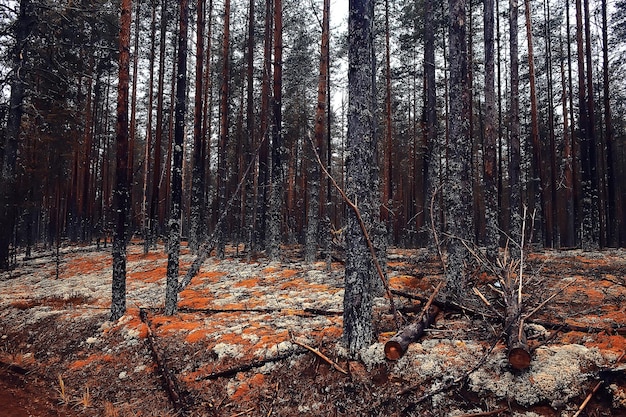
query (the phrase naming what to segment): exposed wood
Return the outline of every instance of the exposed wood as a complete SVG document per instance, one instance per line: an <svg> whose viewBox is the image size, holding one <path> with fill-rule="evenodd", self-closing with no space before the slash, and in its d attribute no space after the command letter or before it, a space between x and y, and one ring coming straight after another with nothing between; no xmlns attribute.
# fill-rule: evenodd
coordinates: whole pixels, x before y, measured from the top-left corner
<svg viewBox="0 0 626 417"><path fill-rule="evenodd" d="M428 327L434 322L436 317L440 310L437 306L431 305L419 320L410 324L402 329L395 335L391 339L386 342L384 349L386 358L390 360L396 360L402 357L410 344L420 338Z"/></svg>
<svg viewBox="0 0 626 417"><path fill-rule="evenodd" d="M147 340L160 377L162 381L163 387L174 407L180 415L188 415L189 400L180 388L177 378L168 366L158 348L156 338L152 330L150 321L147 314L146 310L140 308L140 317L143 323L145 323L148 331Z"/></svg>

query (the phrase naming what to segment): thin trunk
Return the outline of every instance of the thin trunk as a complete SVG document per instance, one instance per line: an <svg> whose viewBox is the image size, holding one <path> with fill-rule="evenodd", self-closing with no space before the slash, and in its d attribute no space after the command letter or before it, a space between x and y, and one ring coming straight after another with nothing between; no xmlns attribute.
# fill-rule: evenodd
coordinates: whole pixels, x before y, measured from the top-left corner
<svg viewBox="0 0 626 417"><path fill-rule="evenodd" d="M496 127L494 55L494 0L484 0L485 73L485 85L484 89L485 103L484 126L484 176L485 198L485 218L486 226L485 237L486 255L491 262L495 261L498 255L499 240L498 217L498 202L497 165L496 140L497 136Z"/></svg>
<svg viewBox="0 0 626 417"><path fill-rule="evenodd" d="M203 114L203 91L204 37L204 12L205 0L197 0L196 56L195 75L194 123L193 128L194 141L193 156L192 179L190 229L189 245L191 250L196 251L201 243L205 239L206 231L206 223L205 182L205 150L204 139L202 130Z"/></svg>
<svg viewBox="0 0 626 417"><path fill-rule="evenodd" d="M153 131L154 81L154 71L156 40L156 11L157 5L156 0L151 0L151 24L150 28L151 38L149 61L148 99L147 114L146 139L145 143L144 160L143 187L143 199L142 204L143 226L144 248L145 255L149 252L150 244L150 219L148 203L149 199L149 176L151 164L151 150L153 138L152 129ZM153 166L153 170L157 171L157 167Z"/></svg>
<svg viewBox="0 0 626 417"><path fill-rule="evenodd" d="M568 101L567 82L565 72L563 43L561 38L560 46L561 50L560 65L561 69L562 91L563 125L563 182L563 200L564 213L558 213L562 223L561 230L561 245L567 247L572 247L576 245L575 230L575 215L573 193L573 165L571 141L570 126L569 128L570 119L568 111Z"/></svg>
<svg viewBox="0 0 626 417"><path fill-rule="evenodd" d="M220 136L218 148L218 211L220 215L226 209L228 172L226 159L228 155L227 148L229 140L229 99L230 91L229 87L230 79L230 0L226 0L224 4L224 25L222 45L222 65L220 103ZM217 256L222 260L225 256L226 222L222 222L218 227L217 234Z"/></svg>
<svg viewBox="0 0 626 417"><path fill-rule="evenodd" d="M383 187L382 203L380 211L381 220L387 228L387 234L392 235L392 226L390 213L394 208L392 190L392 164L393 160L392 153L393 146L392 139L392 117L391 94L391 65L389 12L389 0L385 0L385 110L384 139L383 146L384 150L383 175Z"/></svg>
<svg viewBox="0 0 626 417"><path fill-rule="evenodd" d="M283 151L282 122L282 101L283 39L282 0L274 0L274 29L273 38L274 60L272 113L273 119L272 127L271 168L271 185L268 215L268 234L266 242L268 257L273 260L278 260L280 252L282 218L283 188L283 176L282 157Z"/></svg>
<svg viewBox="0 0 626 417"><path fill-rule="evenodd" d="M246 101L247 106L246 111L246 134L249 146L246 161L246 167L256 155L252 153L252 149L257 149L255 126L254 99L254 63L255 29L255 0L250 0L249 5L248 28L248 35L246 57L246 79L247 85L246 90L247 94ZM247 224L247 233L244 238L248 249L248 256L251 256L254 245L254 222L255 204L257 197L258 189L255 185L255 175L249 175L246 180L246 215L245 224ZM252 172L256 171L253 166Z"/></svg>
<svg viewBox="0 0 626 417"><path fill-rule="evenodd" d="M526 30L528 46L529 79L530 87L531 117L531 136L534 172L536 172L539 180L537 194L539 197L542 222L542 231L545 233L543 242L545 246L552 247L554 243L553 238L552 212L551 199L548 195L549 191L549 187L546 175L539 134L539 128L535 70L532 28L530 5L530 0L525 0L525 10ZM530 207L532 212L533 205Z"/></svg>
<svg viewBox="0 0 626 417"><path fill-rule="evenodd" d="M183 155L186 106L187 55L188 21L188 5L187 0L180 0L177 67L176 99L175 104L175 121L174 140L172 152L171 193L171 207L169 224L167 276L165 302L165 315L172 315L176 313L177 309L178 282L179 276L179 263L181 232L182 183Z"/></svg>
<svg viewBox="0 0 626 417"><path fill-rule="evenodd" d="M318 86L317 105L315 120L314 143L318 155L324 147L327 96L328 86L327 87L329 63L328 61L329 41L329 20L330 0L324 0L322 26L322 30ZM308 185L307 189L308 193L308 217L306 241L305 260L308 262L314 262L317 254L318 240L320 236L320 232L319 224L321 213L325 208L319 204L324 199L320 192L321 188L321 170L314 158L309 158L310 169ZM305 149L309 149L310 144L305 144Z"/></svg>
<svg viewBox="0 0 626 417"><path fill-rule="evenodd" d="M518 4L517 0L511 0L509 4L509 16L510 44L509 48L510 56L510 97L509 120L509 146L510 158L509 163L510 203L510 235L517 244L524 245L521 241L522 214L521 207L522 203L521 192L521 171L519 110L519 63L518 40ZM511 251L514 256L520 252L515 245L508 245Z"/></svg>
<svg viewBox="0 0 626 417"><path fill-rule="evenodd" d="M424 99L423 122L423 133L416 154L416 171L414 175L416 182L416 229L419 237L418 245L427 245L433 239L423 232L430 216L435 214L430 212L428 201L436 188L432 182L436 175L428 175L435 170L431 165L431 156L435 147L437 138L437 112L435 50L435 32L425 24L424 29ZM434 0L426 0L424 7L424 21L430 21L434 19Z"/></svg>
<svg viewBox="0 0 626 417"><path fill-rule="evenodd" d="M130 38L131 16L132 5L131 0L123 0L121 6L119 46L119 77L117 107L116 142L116 183L114 195L116 214L113 241L113 265L112 288L111 320L116 320L126 313L126 257L127 221L130 203L130 188L128 172L129 134L129 122L128 118L129 104Z"/></svg>

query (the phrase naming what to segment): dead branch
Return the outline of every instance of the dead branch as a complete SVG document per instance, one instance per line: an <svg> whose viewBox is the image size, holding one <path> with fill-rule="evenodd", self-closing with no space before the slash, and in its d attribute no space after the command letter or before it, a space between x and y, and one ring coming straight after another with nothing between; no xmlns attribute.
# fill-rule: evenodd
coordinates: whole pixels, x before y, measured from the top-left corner
<svg viewBox="0 0 626 417"><path fill-rule="evenodd" d="M148 343L160 377L162 381L162 385L174 407L180 415L187 415L190 404L186 396L180 388L178 381L174 374L168 366L160 353L157 345L156 338L151 328L151 324L147 315L147 313L144 309L140 309L139 313L142 321L147 327L148 335L147 337Z"/></svg>
<svg viewBox="0 0 626 417"><path fill-rule="evenodd" d="M285 353L261 360L257 360L247 363L239 365L220 371L211 373L209 375L197 377L195 381L210 380L214 380L219 378L236 376L235 375L240 372L245 372L257 368L259 368L269 363L274 363L290 358L295 355L307 353L307 349L294 349Z"/></svg>
<svg viewBox="0 0 626 417"><path fill-rule="evenodd" d="M599 381L594 387L590 393L587 396L576 412L573 416L574 417L578 417L582 412L590 401L594 394L596 393L603 383L603 381Z"/></svg>
<svg viewBox="0 0 626 417"><path fill-rule="evenodd" d="M408 348L409 345L421 337L426 329L434 322L436 317L439 312L439 308L433 305L426 305L418 320L410 324L402 329L386 342L384 348L386 358L390 360L396 360L402 357Z"/></svg>
<svg viewBox="0 0 626 417"><path fill-rule="evenodd" d="M502 407L500 408L495 410L484 412L465 414L456 417L479 417L496 415L509 410L509 408L507 407Z"/></svg>
<svg viewBox="0 0 626 417"><path fill-rule="evenodd" d="M331 366L336 370L346 375L349 373L342 368L335 362L323 354L318 350L304 343L297 340L292 336L290 342L304 348L313 353L323 360Z"/></svg>
<svg viewBox="0 0 626 417"><path fill-rule="evenodd" d="M315 146L312 141L311 137L309 137L317 162L324 174L328 177L332 184L339 193L344 201L354 212L360 227L364 235L367 245L378 275L382 282L386 292L387 297L390 303L390 310L396 322L398 328L402 320L395 308L395 305L393 297L377 256L367 228L361 216L360 211L356 205L352 202L328 171L322 162Z"/></svg>

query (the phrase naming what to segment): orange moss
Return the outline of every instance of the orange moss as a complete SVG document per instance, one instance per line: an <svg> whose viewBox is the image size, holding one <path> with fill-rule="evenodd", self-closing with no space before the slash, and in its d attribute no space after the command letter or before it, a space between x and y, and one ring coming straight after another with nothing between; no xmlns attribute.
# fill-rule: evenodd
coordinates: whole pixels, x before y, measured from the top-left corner
<svg viewBox="0 0 626 417"><path fill-rule="evenodd" d="M200 329L192 331L185 337L185 341L188 343L195 343L201 340L202 340L206 339L207 335L211 334L212 332L208 330L204 329Z"/></svg>
<svg viewBox="0 0 626 417"><path fill-rule="evenodd" d="M600 334L595 340L586 342L584 346L591 347L595 347L601 350L610 350L620 354L623 352L626 352L626 338L621 335L612 335Z"/></svg>
<svg viewBox="0 0 626 417"><path fill-rule="evenodd" d="M197 279L204 281L211 282L217 282L223 275L224 277L224 273L220 271L205 271L207 272L202 272L197 275Z"/></svg>
<svg viewBox="0 0 626 417"><path fill-rule="evenodd" d="M61 273L62 276L71 276L82 275L102 270L110 266L111 264L111 259L110 255L99 255L99 256L79 258L75 258L66 264L64 266Z"/></svg>
<svg viewBox="0 0 626 417"><path fill-rule="evenodd" d="M189 297L181 298L179 302L179 306L184 308L197 309L207 308L213 300L213 298L196 296L197 297Z"/></svg>
<svg viewBox="0 0 626 417"><path fill-rule="evenodd" d="M132 279L140 280L147 283L152 283L157 282L165 278L167 273L166 266L160 266L146 271L136 272L129 274L129 278Z"/></svg>
<svg viewBox="0 0 626 417"><path fill-rule="evenodd" d="M231 397L232 400L237 401L250 401L254 399L254 395L258 388L262 386L265 381L265 375L258 373L251 378L246 382L242 383L233 394Z"/></svg>
<svg viewBox="0 0 626 417"><path fill-rule="evenodd" d="M279 271L279 268L275 267L268 267L264 269L263 268L263 273L267 274L271 274L276 272Z"/></svg>
<svg viewBox="0 0 626 417"><path fill-rule="evenodd" d="M242 287L249 288L254 287L259 285L259 278L251 278L239 282L233 285L233 287Z"/></svg>
<svg viewBox="0 0 626 417"><path fill-rule="evenodd" d="M159 328L159 331L164 332L175 331L186 330L190 331L195 330L204 323L195 322L175 321L177 322L172 322L168 324L165 324Z"/></svg>
<svg viewBox="0 0 626 417"><path fill-rule="evenodd" d="M156 261L159 260L163 260L167 257L161 252L149 252L148 254L144 254L142 250L141 252L137 253L128 253L127 257L127 261L129 262L133 262L145 260L152 260Z"/></svg>
<svg viewBox="0 0 626 417"><path fill-rule="evenodd" d="M70 364L69 369L73 370L77 370L81 368L85 367L94 363L109 362L113 362L113 356L107 354L95 353L86 358L87 359L77 360Z"/></svg>
<svg viewBox="0 0 626 417"><path fill-rule="evenodd" d="M390 287L397 288L411 288L413 289L418 288L420 281L417 277L405 275L394 276L389 278L389 283Z"/></svg>

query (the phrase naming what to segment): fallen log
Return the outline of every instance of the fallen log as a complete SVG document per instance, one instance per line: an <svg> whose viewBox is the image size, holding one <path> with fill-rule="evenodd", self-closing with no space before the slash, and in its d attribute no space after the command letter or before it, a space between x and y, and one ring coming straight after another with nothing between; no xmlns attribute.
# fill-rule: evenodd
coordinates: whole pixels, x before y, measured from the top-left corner
<svg viewBox="0 0 626 417"><path fill-rule="evenodd" d="M421 319L406 326L400 330L390 339L386 343L384 349L386 358L390 360L396 360L402 357L410 344L420 338L424 332L435 320L436 315L440 312L440 308L434 305L431 305Z"/></svg>
<svg viewBox="0 0 626 417"><path fill-rule="evenodd" d="M163 387L171 401L178 414L183 416L188 415L189 401L187 397L180 388L177 380L174 374L167 365L159 351L156 342L156 337L152 331L150 322L148 318L147 313L144 309L140 309L140 319L146 324L148 333L147 338L151 352L161 378Z"/></svg>
<svg viewBox="0 0 626 417"><path fill-rule="evenodd" d="M514 369L523 370L530 366L531 358L530 351L528 346L525 332L523 328L524 322L522 315L522 307L517 296L511 296L506 299L505 322L505 332L508 350L508 359L509 363Z"/></svg>

